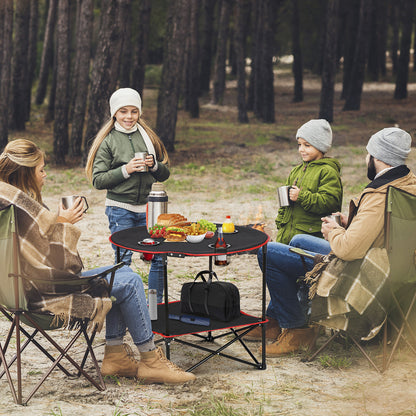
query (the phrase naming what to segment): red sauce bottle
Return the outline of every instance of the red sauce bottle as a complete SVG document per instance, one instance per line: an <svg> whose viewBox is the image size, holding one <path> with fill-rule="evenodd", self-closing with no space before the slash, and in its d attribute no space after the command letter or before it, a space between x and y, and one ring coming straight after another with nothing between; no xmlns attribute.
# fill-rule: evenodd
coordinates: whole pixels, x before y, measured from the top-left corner
<svg viewBox="0 0 416 416"><path fill-rule="evenodd" d="M227 246L223 236L222 226L218 230L218 237L214 249L216 254L214 264L218 266L224 266L228 265L227 250Z"/></svg>

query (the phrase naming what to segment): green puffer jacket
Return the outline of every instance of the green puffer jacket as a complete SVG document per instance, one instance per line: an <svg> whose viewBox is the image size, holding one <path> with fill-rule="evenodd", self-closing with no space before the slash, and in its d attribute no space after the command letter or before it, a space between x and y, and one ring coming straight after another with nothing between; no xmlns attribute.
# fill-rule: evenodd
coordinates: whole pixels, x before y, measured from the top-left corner
<svg viewBox="0 0 416 416"><path fill-rule="evenodd" d="M277 226L278 230L276 241L287 245L295 234L310 234L315 236L322 237L321 231L322 217L341 210L343 190L340 175L341 165L336 159L323 157L324 158L308 162L304 162L300 165L296 166L291 172L285 184L291 186L296 182L296 186L300 188L299 196L296 202L291 202L290 206L280 208L275 222Z"/></svg>
<svg viewBox="0 0 416 416"><path fill-rule="evenodd" d="M145 143L140 133L137 131L129 135L113 129L103 141L98 150L95 157L93 167L93 186L98 189L107 189L107 198L115 201L137 205L146 204L148 195L151 189L152 184L156 181L162 182L169 178L170 172L168 166L158 161L158 169L154 172L136 172L130 175L129 179L124 178L121 167L126 164L133 158L135 153L147 151Z"/></svg>

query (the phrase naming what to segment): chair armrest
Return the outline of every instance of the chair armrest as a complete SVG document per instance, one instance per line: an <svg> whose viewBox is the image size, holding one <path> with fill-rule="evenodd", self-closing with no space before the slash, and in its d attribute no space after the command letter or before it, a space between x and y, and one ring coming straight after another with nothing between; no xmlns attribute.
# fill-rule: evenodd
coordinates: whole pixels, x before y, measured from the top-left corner
<svg viewBox="0 0 416 416"><path fill-rule="evenodd" d="M88 284L92 279L97 278L102 278L111 272L111 276L109 284L109 292L111 293L113 283L116 270L124 266L124 262L120 262L110 267L103 272L88 276L80 276L76 279L70 280L52 280L54 281L43 279L35 279L37 283L49 284L53 283L55 285L60 286L58 285L71 286L79 286L84 284ZM33 280L28 276L20 274L14 274L10 273L8 277L20 277L26 280Z"/></svg>
<svg viewBox="0 0 416 416"><path fill-rule="evenodd" d="M107 274L111 273L111 276L109 284L109 292L111 295L111 292L115 276L115 272L120 268L126 264L123 262L119 262L108 269L100 273L86 277L86 279L99 278L104 278Z"/></svg>
<svg viewBox="0 0 416 416"><path fill-rule="evenodd" d="M296 254L297 254L302 257L306 257L312 259L316 258L315 257L315 255L311 254L300 248L294 247L290 247L289 250L290 251Z"/></svg>

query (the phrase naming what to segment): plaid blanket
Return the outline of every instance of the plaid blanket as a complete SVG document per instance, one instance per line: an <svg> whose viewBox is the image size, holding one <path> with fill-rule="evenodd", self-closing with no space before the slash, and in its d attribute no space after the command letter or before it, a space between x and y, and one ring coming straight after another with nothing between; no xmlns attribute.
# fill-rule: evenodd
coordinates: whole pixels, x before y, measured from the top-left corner
<svg viewBox="0 0 416 416"><path fill-rule="evenodd" d="M386 283L390 270L387 252L384 248L371 248L363 259L347 262L336 257L331 253L325 257L324 261L314 267L311 272L307 273L305 278L307 283L311 285L310 295L313 299L312 303L311 320L318 323L332 328L344 330L364 340L369 340L377 334L385 321L390 298Z"/></svg>
<svg viewBox="0 0 416 416"><path fill-rule="evenodd" d="M94 327L96 323L100 331L106 315L111 308L111 302L105 287L102 283L94 282L87 284L79 278L83 265L77 250L77 245L80 235L80 230L72 224L56 222L57 215L52 213L32 198L17 188L0 181L0 210L13 204L16 208L17 224L18 228L21 272L23 277L24 287L30 311L40 313L52 313L67 326L72 323L72 318L86 318L90 319L89 328Z"/></svg>

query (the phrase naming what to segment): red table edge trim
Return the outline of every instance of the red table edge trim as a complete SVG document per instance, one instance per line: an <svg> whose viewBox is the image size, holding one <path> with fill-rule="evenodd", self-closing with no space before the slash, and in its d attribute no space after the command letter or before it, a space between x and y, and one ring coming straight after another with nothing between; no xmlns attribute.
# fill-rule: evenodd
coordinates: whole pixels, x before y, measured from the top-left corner
<svg viewBox="0 0 416 416"><path fill-rule="evenodd" d="M210 256L215 256L216 254L215 252L209 253L199 254L191 253L187 253L183 251L175 251L171 250L167 251L147 251L142 249L138 250L123 246L119 244L115 244L112 240L110 235L109 241L116 246L127 250L139 252L143 253L158 254L179 254L187 256L197 257ZM267 240L263 243L259 245L252 247L248 249L235 251L227 251L227 254L234 254L248 252L255 250L267 244L270 240L270 236L267 235Z"/></svg>

